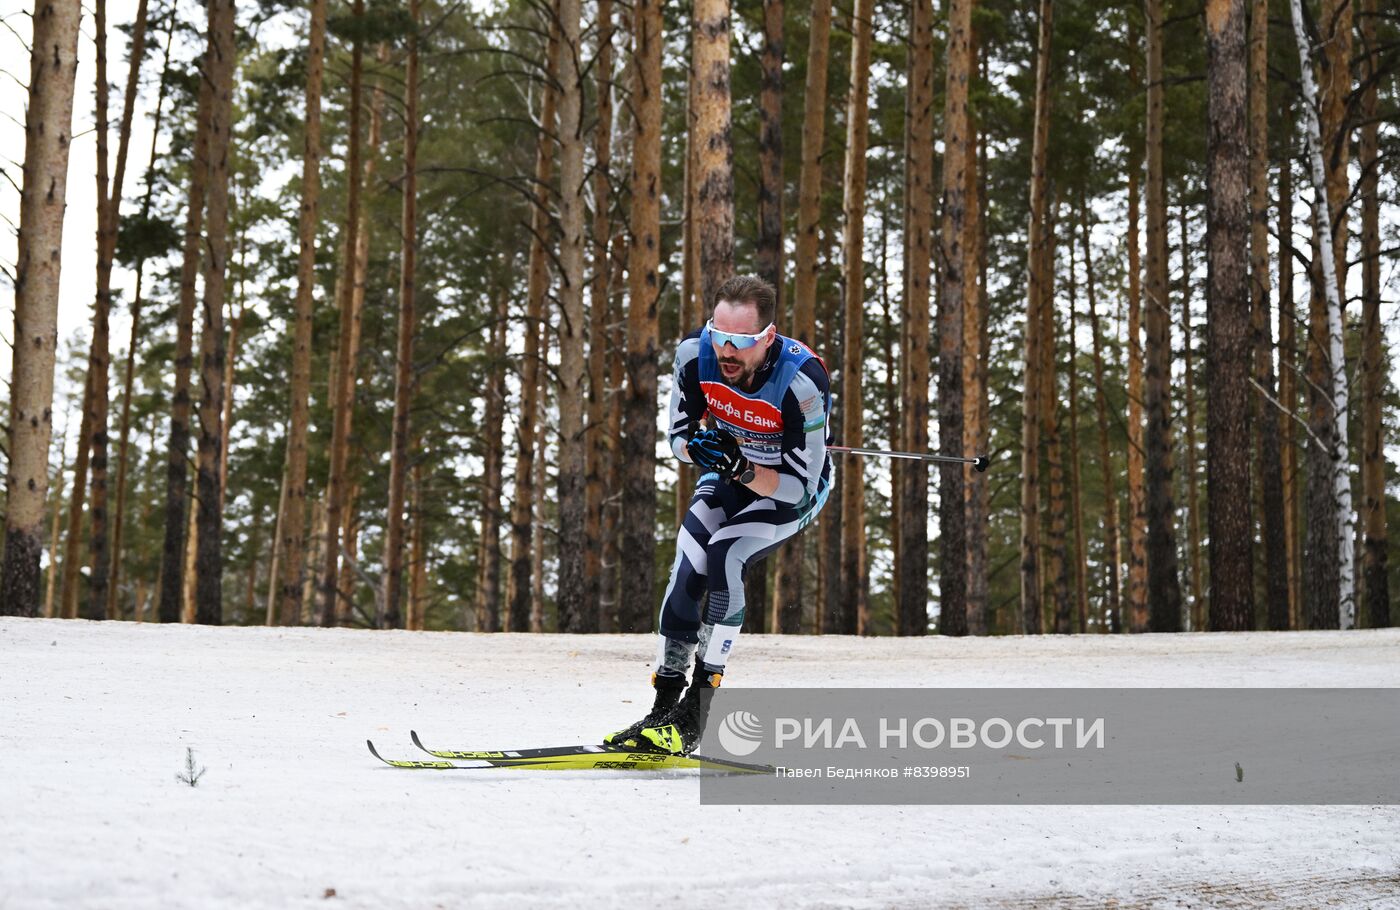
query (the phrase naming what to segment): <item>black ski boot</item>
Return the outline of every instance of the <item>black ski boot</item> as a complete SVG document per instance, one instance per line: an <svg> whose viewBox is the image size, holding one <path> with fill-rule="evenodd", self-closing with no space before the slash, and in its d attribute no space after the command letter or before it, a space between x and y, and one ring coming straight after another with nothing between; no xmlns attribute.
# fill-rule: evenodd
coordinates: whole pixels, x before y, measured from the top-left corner
<svg viewBox="0 0 1400 910"><path fill-rule="evenodd" d="M658 723L647 726L640 731L640 740L643 747L662 752L681 755L689 754L697 747L706 727L711 701L722 680L722 673L705 671L702 666L697 665L694 678L684 697L675 708Z"/></svg>
<svg viewBox="0 0 1400 910"><path fill-rule="evenodd" d="M669 676L653 673L652 682L656 692L655 699L652 707L645 717L622 730L606 735L603 739L605 744L630 748L642 748L653 752L654 747L640 737L641 731L662 721L677 705L685 688L685 676Z"/></svg>

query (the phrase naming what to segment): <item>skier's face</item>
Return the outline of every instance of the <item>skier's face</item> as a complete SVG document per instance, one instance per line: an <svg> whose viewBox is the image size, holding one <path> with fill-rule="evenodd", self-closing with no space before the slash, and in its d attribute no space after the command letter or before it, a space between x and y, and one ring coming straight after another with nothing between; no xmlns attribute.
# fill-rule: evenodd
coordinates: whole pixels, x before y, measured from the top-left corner
<svg viewBox="0 0 1400 910"><path fill-rule="evenodd" d="M761 324L757 307L748 303L733 303L722 300L716 304L712 321L713 328L720 332L748 335L762 335L757 343L740 350L731 341L714 345L722 377L727 384L741 388L747 386L753 375L763 363L776 333L774 326Z"/></svg>

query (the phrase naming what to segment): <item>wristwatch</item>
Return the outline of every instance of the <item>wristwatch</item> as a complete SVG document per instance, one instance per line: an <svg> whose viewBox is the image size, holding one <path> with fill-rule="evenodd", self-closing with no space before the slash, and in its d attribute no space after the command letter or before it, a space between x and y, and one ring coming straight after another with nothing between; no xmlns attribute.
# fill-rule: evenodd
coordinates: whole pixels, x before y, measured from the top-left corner
<svg viewBox="0 0 1400 910"><path fill-rule="evenodd" d="M742 484L746 485L751 483L755 480L756 474L754 467L751 462L746 469L738 475L737 480Z"/></svg>

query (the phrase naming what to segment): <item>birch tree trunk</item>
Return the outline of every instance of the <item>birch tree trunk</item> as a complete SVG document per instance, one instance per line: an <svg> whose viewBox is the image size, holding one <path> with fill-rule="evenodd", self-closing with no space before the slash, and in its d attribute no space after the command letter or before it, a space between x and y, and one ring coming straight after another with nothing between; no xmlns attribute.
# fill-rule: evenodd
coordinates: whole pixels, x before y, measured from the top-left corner
<svg viewBox="0 0 1400 910"><path fill-rule="evenodd" d="M1246 631L1253 628L1253 541L1250 466L1244 454L1249 451L1251 404L1255 397L1250 385L1252 357L1250 271L1250 167L1248 133L1246 27L1246 0L1209 0L1206 5L1209 110L1207 135L1208 237L1207 408L1207 467L1210 487L1208 516L1210 571L1209 628L1214 631Z"/></svg>
<svg viewBox="0 0 1400 910"><path fill-rule="evenodd" d="M546 244L551 228L550 206L557 96L553 86L558 72L559 34L551 16L544 66L536 155L528 268L527 303L524 348L521 364L521 396L518 414L517 451L511 519L511 551L507 595L510 632L529 631L530 614L534 484L541 350L539 340L549 279Z"/></svg>
<svg viewBox="0 0 1400 910"><path fill-rule="evenodd" d="M900 413L903 425L897 447L910 451L927 451L929 445L930 299L932 267L934 108L933 75L934 65L932 0L913 0L909 84L906 93L909 113L906 140L906 223L903 330L900 351L901 400ZM928 470L923 462L894 463L899 511L897 546L897 632L902 635L924 635L928 625ZM959 115L965 123L966 98L964 94ZM950 254L948 249L939 248L940 257ZM961 252L962 237L954 239Z"/></svg>
<svg viewBox="0 0 1400 910"><path fill-rule="evenodd" d="M1366 625L1372 629L1391 625L1387 563L1388 537L1386 518L1385 466L1381 404L1388 363L1382 344L1380 263L1378 110L1376 28L1377 0L1362 0L1362 43L1367 52L1367 83L1361 99L1359 157L1361 173L1361 231L1363 312L1361 365L1363 413L1362 454L1363 512L1364 539L1363 576Z"/></svg>
<svg viewBox="0 0 1400 910"><path fill-rule="evenodd" d="M384 596L382 600L382 614L376 617L378 627L392 629L402 626L401 606L403 585L404 517L408 464L410 456L410 414L416 382L413 369L414 337L417 326L416 301L417 205L417 156L419 121L419 42L420 0L409 0L410 27L405 65L405 125L403 154L404 168L401 235L402 239L394 401L385 554Z"/></svg>
<svg viewBox="0 0 1400 910"><path fill-rule="evenodd" d="M80 13L77 0L36 0L34 7L24 165L15 282L15 313L9 422L4 564L0 576L0 615L34 616L38 614L43 523L48 487L48 463L52 426L52 408L62 241ZM57 554L50 553L51 567Z"/></svg>
<svg viewBox="0 0 1400 910"><path fill-rule="evenodd" d="M1278 293L1279 399L1284 409L1293 414L1297 402L1296 363L1296 336L1294 298L1292 216L1292 122L1289 113L1289 102L1284 101L1281 120L1284 124L1278 181L1277 232L1280 247ZM1281 465L1283 482L1284 520L1288 561L1288 629L1298 628L1302 602L1299 491L1295 419L1281 419Z"/></svg>
<svg viewBox="0 0 1400 910"><path fill-rule="evenodd" d="M1266 396L1276 396L1272 333L1270 328L1269 299L1271 282L1268 243L1269 198L1268 175L1268 0L1252 0L1249 29L1249 100L1250 262L1255 374ZM1254 393L1253 415L1257 420L1255 434L1260 495L1260 529L1264 545L1265 621L1270 630L1287 630L1289 621L1288 548L1280 449L1280 420L1291 422L1291 416L1283 416L1268 398ZM1287 258L1291 253L1281 238L1280 258Z"/></svg>
<svg viewBox="0 0 1400 910"><path fill-rule="evenodd" d="M627 379L623 408L623 436L621 469L624 476L621 522L623 528L620 555L619 632L651 630L654 598L656 419L660 234L662 73L662 18L659 0L635 0L633 23L633 92L634 130L629 262L629 300L625 362Z"/></svg>
<svg viewBox="0 0 1400 910"><path fill-rule="evenodd" d="M1020 579L1022 615L1020 632L1036 635L1042 631L1041 573L1039 563L1040 536L1039 483L1040 436L1044 356L1042 335L1045 274L1045 249L1049 241L1047 229L1047 164L1050 114L1050 60L1053 18L1053 0L1040 0L1030 195L1030 218L1028 232L1028 282L1025 336L1022 442Z"/></svg>
<svg viewBox="0 0 1400 910"><path fill-rule="evenodd" d="M942 279L938 323L940 344L939 385L940 438L945 454L962 455L960 451L949 452L950 446L962 446L964 426L963 400L964 310L969 296L967 287L976 280L968 270L967 249L971 246L968 216L967 171L971 147L968 117L968 89L971 72L970 42L972 0L951 0L948 13L947 76L945 100L941 248ZM942 545L941 560L939 633L952 636L967 634L967 553L963 466L946 464L940 468L940 533Z"/></svg>
<svg viewBox="0 0 1400 910"><path fill-rule="evenodd" d="M560 296L561 318L558 331L560 352L558 482L558 627L561 632L595 632L595 612L585 604L584 574L586 458L583 420L586 394L585 321L583 304L585 215L583 156L583 76L581 71L580 0L559 0L561 46L559 126L560 146Z"/></svg>
<svg viewBox="0 0 1400 910"><path fill-rule="evenodd" d="M845 273L844 344L841 386L842 404L842 444L854 447L863 446L864 412L861 374L863 369L864 258L863 235L866 201L869 71L872 36L873 0L857 0L852 16L851 82L847 102L847 138L844 187L843 260ZM866 634L870 633L867 594L864 583L867 556L865 535L863 458L855 457L844 462L841 481L842 545L841 565L843 624L847 633Z"/></svg>
<svg viewBox="0 0 1400 910"><path fill-rule="evenodd" d="M1324 254L1319 256L1326 313L1327 362L1331 380L1330 433L1323 438L1331 461L1331 476L1334 505L1333 538L1337 552L1338 577L1337 608L1335 615L1325 607L1330 598L1313 597L1309 626L1313 628L1350 628L1354 623L1353 509L1347 459L1347 416L1348 394L1342 334L1342 313L1335 259ZM1301 0L1290 0L1291 17L1300 60L1306 144L1314 191L1313 210L1314 232L1323 251L1333 220L1328 217L1327 173L1324 166L1317 108L1318 97L1301 10ZM1345 226L1340 232L1343 259L1345 254ZM1322 517L1313 512L1314 522Z"/></svg>
<svg viewBox="0 0 1400 910"><path fill-rule="evenodd" d="M196 598L196 623L222 624L222 515L220 481L221 476L224 339L223 312L225 304L228 251L229 193L229 150L232 143L232 95L236 61L234 0L210 0L210 37L206 58L206 78L212 87L208 152L208 187L205 255L203 259L204 300L201 345L201 391L197 478L198 535Z"/></svg>
<svg viewBox="0 0 1400 910"><path fill-rule="evenodd" d="M1147 220L1145 389L1144 402L1147 419L1145 436L1147 540L1146 544L1148 625L1153 632L1179 631L1182 599L1178 573L1173 501L1169 390L1171 379L1170 313L1167 295L1167 215L1163 153L1164 102L1162 0L1146 0L1147 94L1146 154L1147 164Z"/></svg>

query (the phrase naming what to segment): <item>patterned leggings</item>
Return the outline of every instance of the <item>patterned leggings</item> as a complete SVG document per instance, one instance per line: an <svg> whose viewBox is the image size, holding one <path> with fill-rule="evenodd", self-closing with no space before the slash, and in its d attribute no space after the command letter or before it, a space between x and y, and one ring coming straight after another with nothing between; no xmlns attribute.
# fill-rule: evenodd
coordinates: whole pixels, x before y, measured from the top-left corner
<svg viewBox="0 0 1400 910"><path fill-rule="evenodd" d="M741 484L722 482L716 473L701 475L677 536L677 553L662 606L656 668L659 675L686 675L692 653L698 649L706 672L722 672L740 632L745 610L744 574L748 565L768 554L811 522L827 499L828 488L824 483L818 496L798 507L758 496ZM708 590L708 602L702 619L699 598Z"/></svg>

